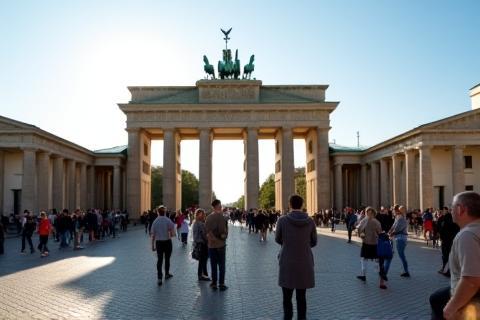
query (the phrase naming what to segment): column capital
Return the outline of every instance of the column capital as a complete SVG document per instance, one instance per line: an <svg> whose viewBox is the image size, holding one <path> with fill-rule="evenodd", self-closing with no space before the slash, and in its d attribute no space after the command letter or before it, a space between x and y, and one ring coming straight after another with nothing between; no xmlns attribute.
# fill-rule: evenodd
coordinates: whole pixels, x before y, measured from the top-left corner
<svg viewBox="0 0 480 320"><path fill-rule="evenodd" d="M429 150L433 149L434 146L432 145L423 145L423 144L419 146L418 149L419 150L426 151L424 150Z"/></svg>
<svg viewBox="0 0 480 320"><path fill-rule="evenodd" d="M140 133L141 129L139 128L125 128L125 132L126 131L129 133Z"/></svg>
<svg viewBox="0 0 480 320"><path fill-rule="evenodd" d="M457 150L463 150L467 147L464 145L454 145L453 144L452 149Z"/></svg>
<svg viewBox="0 0 480 320"><path fill-rule="evenodd" d="M404 154L412 154L416 152L416 149L414 148L404 148Z"/></svg>
<svg viewBox="0 0 480 320"><path fill-rule="evenodd" d="M34 147L21 147L21 150L25 152L26 151L35 152L39 151L39 149Z"/></svg>

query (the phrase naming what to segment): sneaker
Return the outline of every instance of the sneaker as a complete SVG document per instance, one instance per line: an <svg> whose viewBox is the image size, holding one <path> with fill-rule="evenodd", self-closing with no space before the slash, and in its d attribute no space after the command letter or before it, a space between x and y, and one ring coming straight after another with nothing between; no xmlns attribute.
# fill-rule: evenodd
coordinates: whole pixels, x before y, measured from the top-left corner
<svg viewBox="0 0 480 320"><path fill-rule="evenodd" d="M210 285L210 286L213 290L217 290L218 288L216 284L217 283L213 283L213 281Z"/></svg>
<svg viewBox="0 0 480 320"><path fill-rule="evenodd" d="M166 280L172 278L173 276L173 275L169 273L165 275L165 278Z"/></svg>
<svg viewBox="0 0 480 320"><path fill-rule="evenodd" d="M228 288L226 285L222 284L223 285L219 285L220 292L221 291L226 291Z"/></svg>
<svg viewBox="0 0 480 320"><path fill-rule="evenodd" d="M211 279L210 278L205 276L202 276L197 279L200 281L211 281Z"/></svg>
<svg viewBox="0 0 480 320"><path fill-rule="evenodd" d="M24 250L20 252L20 254L25 255L26 253Z"/></svg>
<svg viewBox="0 0 480 320"><path fill-rule="evenodd" d="M157 282L158 286L161 286L162 284L162 280L160 279L159 278Z"/></svg>
<svg viewBox="0 0 480 320"><path fill-rule="evenodd" d="M49 255L47 253L43 253L42 252L41 257L46 257Z"/></svg>
<svg viewBox="0 0 480 320"><path fill-rule="evenodd" d="M410 274L407 272L403 273L399 276L403 277L407 277L406 278L410 277Z"/></svg>
<svg viewBox="0 0 480 320"><path fill-rule="evenodd" d="M366 276L357 276L357 279L361 280L365 282L366 280Z"/></svg>

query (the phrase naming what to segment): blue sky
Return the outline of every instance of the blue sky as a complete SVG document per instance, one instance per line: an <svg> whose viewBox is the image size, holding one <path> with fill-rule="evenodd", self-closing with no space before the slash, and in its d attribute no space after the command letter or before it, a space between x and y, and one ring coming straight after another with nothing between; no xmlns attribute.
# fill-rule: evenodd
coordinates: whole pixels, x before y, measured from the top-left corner
<svg viewBox="0 0 480 320"><path fill-rule="evenodd" d="M256 59L254 76L265 84L330 84L326 99L342 102L331 117L330 140L345 145L356 145L356 131L360 131L362 145L373 145L424 123L469 110L468 88L480 82L479 1L364 1L71 1L0 1L0 115L30 123L88 148L97 149L126 143L125 118L115 103L129 101L128 85L192 85L203 76L203 53L212 61L218 61L224 44L219 28L233 27L230 48L237 48L243 65L253 53ZM265 176L274 169L270 159L271 143L261 144L261 177ZM214 158L227 154L241 159L241 150L233 144L214 146ZM196 172L198 150L186 144L191 150L191 162L183 158L184 167ZM222 176L219 166L214 172L214 189L225 189L216 177ZM244 189L240 186L224 196L229 200L238 196ZM161 163L161 148L157 146L154 161ZM301 164L305 157L299 154L297 162ZM241 171L233 180L241 182Z"/></svg>

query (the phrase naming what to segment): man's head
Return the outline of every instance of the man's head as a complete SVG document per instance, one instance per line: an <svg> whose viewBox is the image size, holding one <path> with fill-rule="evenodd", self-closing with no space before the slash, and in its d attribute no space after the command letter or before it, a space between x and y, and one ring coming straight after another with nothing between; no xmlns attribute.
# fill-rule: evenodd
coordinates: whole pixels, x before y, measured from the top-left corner
<svg viewBox="0 0 480 320"><path fill-rule="evenodd" d="M480 219L480 194L472 191L467 191L456 194L454 197L452 204L452 215L453 221L461 227L463 227L470 222L474 220Z"/></svg>
<svg viewBox="0 0 480 320"><path fill-rule="evenodd" d="M158 208L157 213L158 211L158 215L163 216L164 216L166 211L166 207L162 205Z"/></svg>
<svg viewBox="0 0 480 320"><path fill-rule="evenodd" d="M294 210L301 210L303 203L303 198L298 195L292 195L289 200L289 204L291 209Z"/></svg>
<svg viewBox="0 0 480 320"><path fill-rule="evenodd" d="M217 213L222 212L222 208L221 201L217 199L216 199L212 202L211 206L212 205L213 210Z"/></svg>

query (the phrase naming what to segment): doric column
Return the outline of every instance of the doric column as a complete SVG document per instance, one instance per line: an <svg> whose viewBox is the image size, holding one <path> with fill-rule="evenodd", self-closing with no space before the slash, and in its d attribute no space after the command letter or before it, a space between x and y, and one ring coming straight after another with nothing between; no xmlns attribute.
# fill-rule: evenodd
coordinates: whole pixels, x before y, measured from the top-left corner
<svg viewBox="0 0 480 320"><path fill-rule="evenodd" d="M421 146L419 149L419 166L420 206L423 211L427 208L433 207L433 179L432 175L431 154L431 146Z"/></svg>
<svg viewBox="0 0 480 320"><path fill-rule="evenodd" d="M372 162L371 165L371 195L371 206L375 208L375 209L379 209L379 199L380 201L379 192L379 163L377 162Z"/></svg>
<svg viewBox="0 0 480 320"><path fill-rule="evenodd" d="M254 208L258 208L259 182L258 138L258 133L257 128L248 128L246 134L246 140L244 143L246 144L245 151L245 209Z"/></svg>
<svg viewBox="0 0 480 320"><path fill-rule="evenodd" d="M392 177L393 183L393 204L400 204L401 202L401 192L402 194L401 186L401 182L402 178L401 169L400 155L396 154L395 153L392 157L392 161L393 173Z"/></svg>
<svg viewBox="0 0 480 320"><path fill-rule="evenodd" d="M163 201L168 210L176 210L176 196L177 198L176 190L177 192L176 183L176 174L177 154L175 138L175 133L173 129L164 129L164 141L163 164Z"/></svg>
<svg viewBox="0 0 480 320"><path fill-rule="evenodd" d="M381 159L380 162L380 205L385 206L390 206L391 204L389 191L388 166L387 159Z"/></svg>
<svg viewBox="0 0 480 320"><path fill-rule="evenodd" d="M199 207L209 211L211 207L212 197L212 134L210 128L200 128L199 131Z"/></svg>
<svg viewBox="0 0 480 320"><path fill-rule="evenodd" d="M282 152L281 156L282 160L281 162L282 178L282 211L287 212L289 208L289 197L295 193L294 172L294 156L293 137L293 133L291 128L282 128Z"/></svg>
<svg viewBox="0 0 480 320"><path fill-rule="evenodd" d="M32 212L37 213L37 200L36 177L36 149L23 149L23 166L22 189L22 213L24 210L28 210Z"/></svg>
<svg viewBox="0 0 480 320"><path fill-rule="evenodd" d="M121 197L121 168L118 164L113 167L113 208L111 209L118 210L119 210L121 206L121 201L120 203Z"/></svg>
<svg viewBox="0 0 480 320"><path fill-rule="evenodd" d="M80 163L80 208L84 210L87 209L88 205L88 183L87 164L85 163Z"/></svg>
<svg viewBox="0 0 480 320"><path fill-rule="evenodd" d="M39 210L46 211L50 209L51 203L51 193L50 178L51 174L50 159L50 153L46 152L40 152L38 155L38 181L37 186L38 202L38 206Z"/></svg>
<svg viewBox="0 0 480 320"><path fill-rule="evenodd" d="M406 197L406 205L408 210L418 209L415 200L415 184L417 183L415 175L415 149L407 149L405 152L405 167L406 171L405 175Z"/></svg>
<svg viewBox="0 0 480 320"><path fill-rule="evenodd" d="M361 164L361 173L360 171L361 179L361 205L364 206L368 205L369 203L368 195L367 178L367 165L365 164Z"/></svg>
<svg viewBox="0 0 480 320"><path fill-rule="evenodd" d="M454 195L460 192L465 191L465 185L464 162L464 146L452 146L452 173L453 191L453 195Z"/></svg>
<svg viewBox="0 0 480 320"><path fill-rule="evenodd" d="M343 181L342 168L342 164L335 164L334 169L335 178L334 182L335 186L335 208L336 206L337 211L341 211L343 208Z"/></svg>
<svg viewBox="0 0 480 320"><path fill-rule="evenodd" d="M126 186L127 190L127 209L130 215L137 217L142 213L141 204L141 175L142 171L141 166L141 157L140 134L138 129L128 129L128 143L127 180Z"/></svg>
<svg viewBox="0 0 480 320"><path fill-rule="evenodd" d="M112 206L113 203L112 198L112 173L110 170L106 170L105 173L105 191L106 197L105 195L106 202L105 207L108 209L113 209Z"/></svg>
<svg viewBox="0 0 480 320"><path fill-rule="evenodd" d="M330 197L330 160L329 151L328 132L329 128L317 128L317 150L315 163L317 187L317 211L321 209L327 209L331 208Z"/></svg>
<svg viewBox="0 0 480 320"><path fill-rule="evenodd" d="M95 202L95 185L96 187L95 180L95 168L92 164L92 166L88 166L87 171L87 206L84 208L94 208L96 207Z"/></svg>
<svg viewBox="0 0 480 320"><path fill-rule="evenodd" d="M52 185L53 203L53 207L60 211L65 207L64 198L65 200L64 185L64 158L56 156L53 160L53 176Z"/></svg>
<svg viewBox="0 0 480 320"><path fill-rule="evenodd" d="M4 204L4 151L2 150L0 150L0 211L4 213L5 213Z"/></svg>
<svg viewBox="0 0 480 320"><path fill-rule="evenodd" d="M72 211L76 209L76 162L73 160L68 160L67 163L67 177L66 181L67 189L66 195L67 193L67 204L69 211Z"/></svg>

